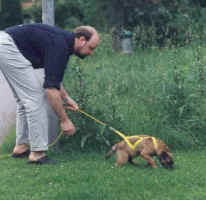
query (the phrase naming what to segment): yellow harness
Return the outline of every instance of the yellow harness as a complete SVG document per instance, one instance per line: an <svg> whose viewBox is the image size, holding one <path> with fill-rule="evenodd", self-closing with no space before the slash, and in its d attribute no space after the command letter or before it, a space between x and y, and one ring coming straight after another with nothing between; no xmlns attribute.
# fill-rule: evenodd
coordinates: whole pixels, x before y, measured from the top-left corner
<svg viewBox="0 0 206 200"><path fill-rule="evenodd" d="M134 138L138 138L138 140L133 144L132 145L130 141L129 144L127 141L128 147L129 145L132 150L133 150L145 139L151 138L153 142L155 150L156 148L157 150L158 146L157 141L155 137L149 136L130 136L126 137L127 139Z"/></svg>

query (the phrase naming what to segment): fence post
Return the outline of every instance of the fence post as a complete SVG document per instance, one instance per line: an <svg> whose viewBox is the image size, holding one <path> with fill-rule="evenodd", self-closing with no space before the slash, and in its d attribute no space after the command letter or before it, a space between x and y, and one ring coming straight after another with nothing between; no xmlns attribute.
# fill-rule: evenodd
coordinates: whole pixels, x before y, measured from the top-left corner
<svg viewBox="0 0 206 200"><path fill-rule="evenodd" d="M42 0L42 21L44 24L48 24L53 26L55 25L54 10L54 0Z"/></svg>
<svg viewBox="0 0 206 200"><path fill-rule="evenodd" d="M0 0L0 13L2 10L2 0Z"/></svg>
<svg viewBox="0 0 206 200"><path fill-rule="evenodd" d="M42 23L54 26L55 25L54 8L54 0L42 0ZM48 110L49 126L49 133L48 137L49 143L50 144L55 140L58 135L58 133L59 121L57 116L55 113L51 108L49 104L48 103L47 112ZM40 75L43 75L42 80L44 76L44 71L41 71L36 73L40 73Z"/></svg>

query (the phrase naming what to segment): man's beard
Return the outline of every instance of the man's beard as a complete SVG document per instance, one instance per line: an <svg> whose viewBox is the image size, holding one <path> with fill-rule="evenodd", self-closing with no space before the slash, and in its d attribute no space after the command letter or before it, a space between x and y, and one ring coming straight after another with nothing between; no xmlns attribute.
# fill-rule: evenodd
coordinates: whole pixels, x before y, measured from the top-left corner
<svg viewBox="0 0 206 200"><path fill-rule="evenodd" d="M82 59L85 59L83 58L87 57L87 55L83 55L76 51L77 52L74 52L76 56L77 56Z"/></svg>

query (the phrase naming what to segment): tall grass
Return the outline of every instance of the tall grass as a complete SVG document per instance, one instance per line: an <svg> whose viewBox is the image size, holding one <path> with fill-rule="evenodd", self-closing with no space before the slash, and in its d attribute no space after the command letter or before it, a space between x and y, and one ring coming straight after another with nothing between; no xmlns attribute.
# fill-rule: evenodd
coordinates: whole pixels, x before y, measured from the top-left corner
<svg viewBox="0 0 206 200"><path fill-rule="evenodd" d="M128 135L141 134L147 134L159 137L164 140L172 148L186 149L191 147L204 146L206 141L205 126L206 113L205 112L206 105L205 96L205 78L206 48L200 45L196 45L178 48L166 48L162 49L154 48L147 50L135 50L133 54L129 55L113 52L111 46L112 41L108 35L102 37L101 45L97 50L95 56L82 61L74 57L71 61L64 79L64 84L73 98L78 102L80 107L90 114ZM104 149L106 145L109 145L121 139L118 136L84 116L78 113L69 113L77 128L76 142L83 147L96 146Z"/></svg>

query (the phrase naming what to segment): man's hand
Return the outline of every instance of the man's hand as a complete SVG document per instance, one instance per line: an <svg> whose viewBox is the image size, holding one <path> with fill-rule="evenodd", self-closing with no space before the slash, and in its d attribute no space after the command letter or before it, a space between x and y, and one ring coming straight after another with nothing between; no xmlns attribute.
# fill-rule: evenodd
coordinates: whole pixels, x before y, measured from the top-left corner
<svg viewBox="0 0 206 200"><path fill-rule="evenodd" d="M66 98L67 108L73 111L77 111L79 109L78 105L73 99L68 96Z"/></svg>
<svg viewBox="0 0 206 200"><path fill-rule="evenodd" d="M74 134L75 130L75 127L71 121L68 117L62 104L62 99L60 93L60 91L56 89L52 88L48 88L47 87L46 92L49 102L54 110L58 116L61 122L61 128L62 130L65 134L70 136ZM72 109L76 110L77 109L78 109L77 103L76 106L74 100L73 103L71 98L68 98L70 106L72 106ZM69 109L71 109L70 107Z"/></svg>
<svg viewBox="0 0 206 200"><path fill-rule="evenodd" d="M75 131L75 127L72 122L72 121L68 119L64 121L61 121L61 128L64 134L69 135L67 136L71 136L74 135Z"/></svg>

